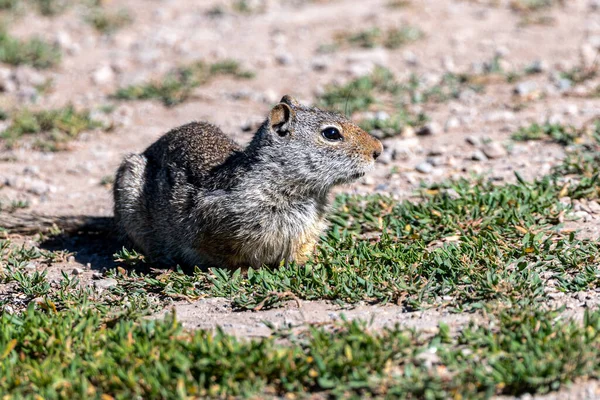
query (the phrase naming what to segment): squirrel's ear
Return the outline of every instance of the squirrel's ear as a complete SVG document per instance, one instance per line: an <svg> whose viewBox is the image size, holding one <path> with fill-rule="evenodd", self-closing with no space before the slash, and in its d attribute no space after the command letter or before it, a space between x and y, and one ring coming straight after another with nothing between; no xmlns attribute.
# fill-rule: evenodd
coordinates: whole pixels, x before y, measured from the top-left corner
<svg viewBox="0 0 600 400"><path fill-rule="evenodd" d="M300 104L296 99L289 95L284 95L280 102L280 103L284 103L287 104L292 107L299 107L300 105Z"/></svg>
<svg viewBox="0 0 600 400"><path fill-rule="evenodd" d="M294 115L294 112L290 106L286 103L283 102L276 105L271 111L269 117L269 123L272 130L282 137L287 135L289 132L291 121Z"/></svg>

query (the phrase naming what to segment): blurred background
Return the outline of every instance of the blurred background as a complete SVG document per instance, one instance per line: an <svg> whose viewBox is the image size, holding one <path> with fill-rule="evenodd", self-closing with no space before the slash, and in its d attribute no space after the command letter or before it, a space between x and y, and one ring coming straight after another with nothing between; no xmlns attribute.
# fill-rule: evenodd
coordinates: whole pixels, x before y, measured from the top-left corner
<svg viewBox="0 0 600 400"><path fill-rule="evenodd" d="M272 106L286 93L305 103L343 111L383 141L386 149L375 171L344 191L367 193L382 192L408 197L420 183L479 174L496 181L512 180L516 170L527 178L546 173L564 156L571 126L582 127L600 114L600 81L597 75L600 45L600 0L366 0L123 0L119 1L67 0L0 0L0 206L3 212L33 212L50 215L111 215L113 173L125 153L139 152L171 128L195 120L210 120L241 143L247 143ZM540 140L557 130L567 140Z"/></svg>

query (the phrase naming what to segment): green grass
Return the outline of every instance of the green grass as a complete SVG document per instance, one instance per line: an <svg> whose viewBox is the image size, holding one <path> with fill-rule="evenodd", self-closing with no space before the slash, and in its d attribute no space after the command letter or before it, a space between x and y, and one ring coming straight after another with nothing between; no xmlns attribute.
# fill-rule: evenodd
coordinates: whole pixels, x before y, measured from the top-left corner
<svg viewBox="0 0 600 400"><path fill-rule="evenodd" d="M550 8L565 2L562 0L512 0L510 3L511 8L516 11L523 12L527 12L538 11Z"/></svg>
<svg viewBox="0 0 600 400"><path fill-rule="evenodd" d="M22 209L29 208L30 205L28 201L20 200L4 201L0 199L0 212L6 212L10 213L15 211L19 209Z"/></svg>
<svg viewBox="0 0 600 400"><path fill-rule="evenodd" d="M21 140L30 137L35 138L35 148L54 151L63 149L68 141L73 139L83 132L99 128L108 129L101 122L94 120L90 117L90 113L86 110L80 111L75 110L71 105L63 108L51 110L34 111L27 109L20 110L12 116L10 126L2 132L0 136L9 147L13 147Z"/></svg>
<svg viewBox="0 0 600 400"><path fill-rule="evenodd" d="M0 0L0 10L16 11L27 10L33 8L42 15L47 16L53 16L59 14L69 6L69 1L63 0Z"/></svg>
<svg viewBox="0 0 600 400"><path fill-rule="evenodd" d="M473 83L472 77L448 73L444 75L437 84L426 84L416 75L412 75L407 82L398 82L390 70L377 66L371 74L354 79L343 85L330 85L317 99L316 103L319 107L335 110L350 115L358 111L365 111L383 107L393 109L396 116L395 122L399 122L403 119L410 121L422 121L426 119L425 115L412 115L408 110L407 105L431 102L441 103L458 98L462 92L468 89L480 92L484 87L477 83Z"/></svg>
<svg viewBox="0 0 600 400"><path fill-rule="evenodd" d="M330 85L326 90L317 100L317 105L324 108L333 109L344 112L350 115L357 111L367 110L376 103L378 95L393 94L398 92L398 85L393 75L389 70L380 67L376 67L372 74L352 80L344 85Z"/></svg>
<svg viewBox="0 0 600 400"><path fill-rule="evenodd" d="M111 34L124 27L131 24L133 20L129 11L125 9L121 9L117 11L112 11L99 7L93 7L86 17L86 21L102 34Z"/></svg>
<svg viewBox="0 0 600 400"><path fill-rule="evenodd" d="M368 48L373 48L378 46L390 49L397 49L407 44L421 39L424 35L420 29L412 26L404 26L401 28L393 28L383 31L377 27L372 28L354 33L345 33L336 35L336 41L338 45L346 44L353 47Z"/></svg>
<svg viewBox="0 0 600 400"><path fill-rule="evenodd" d="M0 31L0 61L12 65L20 65L25 64L42 69L53 67L60 63L61 58L61 54L58 47L47 42L40 38L35 38L23 40L18 39L11 36L5 31Z"/></svg>
<svg viewBox="0 0 600 400"><path fill-rule="evenodd" d="M415 116L403 110L399 110L398 112L386 119L376 118L366 119L359 122L359 126L366 131L376 135L379 139L391 137L401 134L404 128L408 126L415 127L424 125L429 119L425 114L421 113Z"/></svg>
<svg viewBox="0 0 600 400"><path fill-rule="evenodd" d="M566 146L577 144L584 144L597 145L600 141L600 121L596 121L588 126L577 128L571 125L566 125L558 123L551 123L547 122L542 124L535 123L521 127L512 135L512 139L518 141L524 141L547 140Z"/></svg>
<svg viewBox="0 0 600 400"><path fill-rule="evenodd" d="M231 60L225 60L211 64L207 64L203 62L197 62L193 64L175 69L159 80L138 85L134 85L119 89L114 96L116 99L127 100L138 100L157 99L163 102L167 106L173 106L181 103L187 100L191 97L193 89L208 82L215 77L227 75L242 79L249 79L254 76L253 72L245 70L241 67L237 61Z"/></svg>
<svg viewBox="0 0 600 400"><path fill-rule="evenodd" d="M316 393L334 398L346 396L444 399L460 394L469 398L487 398L494 394L520 394L555 390L578 378L597 377L600 372L600 311L587 311L582 324L560 318L558 313L527 308L498 311L480 326L473 323L453 337L446 325L441 324L436 333L427 337L415 331L394 327L376 333L358 322L346 322L331 326L310 328L297 334L285 330L275 331L271 337L257 340L241 340L219 331L185 331L173 315L163 320L142 320L130 314L111 314L108 307L95 307L90 293L81 294L72 281L61 285L59 299L77 299L75 303L55 302L47 298L30 304L23 313L0 315L0 390L17 398L40 396L44 398L86 398L107 395L117 398L164 398L246 396L250 395L275 396L293 392L302 395ZM34 290L30 296L38 295L45 290Z"/></svg>

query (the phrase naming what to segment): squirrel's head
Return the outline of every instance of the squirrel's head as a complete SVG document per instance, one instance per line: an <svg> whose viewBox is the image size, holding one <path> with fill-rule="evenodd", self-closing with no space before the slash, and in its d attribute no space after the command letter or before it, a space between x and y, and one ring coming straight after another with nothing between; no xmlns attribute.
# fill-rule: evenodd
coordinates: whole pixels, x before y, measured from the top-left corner
<svg viewBox="0 0 600 400"><path fill-rule="evenodd" d="M380 141L340 114L304 106L287 94L271 111L267 120L257 135L257 140L270 149L264 155L284 169L285 175L291 179L297 179L322 188L327 188L337 184L350 182L362 176L372 167L383 149Z"/></svg>

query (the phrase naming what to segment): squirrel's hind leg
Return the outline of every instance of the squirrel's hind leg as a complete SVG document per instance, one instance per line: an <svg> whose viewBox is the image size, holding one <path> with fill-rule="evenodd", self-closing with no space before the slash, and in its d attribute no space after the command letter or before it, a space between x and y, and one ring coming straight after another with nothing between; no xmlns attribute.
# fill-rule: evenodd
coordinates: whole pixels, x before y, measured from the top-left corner
<svg viewBox="0 0 600 400"><path fill-rule="evenodd" d="M113 190L114 200L114 208L115 222L121 236L128 238L140 250L145 253L149 250L147 240L147 235L151 230L147 222L148 211L144 199L144 189L147 160L144 156L137 154L129 154L124 159L117 172Z"/></svg>

